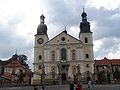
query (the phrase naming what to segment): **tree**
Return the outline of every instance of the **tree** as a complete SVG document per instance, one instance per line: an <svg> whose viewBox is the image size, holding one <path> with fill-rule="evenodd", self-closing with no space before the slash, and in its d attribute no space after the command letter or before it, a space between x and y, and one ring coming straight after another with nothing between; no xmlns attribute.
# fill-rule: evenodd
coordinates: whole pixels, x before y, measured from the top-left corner
<svg viewBox="0 0 120 90"><path fill-rule="evenodd" d="M29 67L27 63L25 62L29 59L28 58L27 56L22 54L23 55L19 55L19 59L22 65Z"/></svg>
<svg viewBox="0 0 120 90"><path fill-rule="evenodd" d="M118 80L120 79L120 72L118 68L116 67L115 66L115 71L113 73L114 78Z"/></svg>
<svg viewBox="0 0 120 90"><path fill-rule="evenodd" d="M23 73L23 72L20 68L19 74L17 75L20 82L20 83L24 82L25 73Z"/></svg>
<svg viewBox="0 0 120 90"><path fill-rule="evenodd" d="M98 74L98 78L100 83L107 81L106 80L106 78L105 71L100 71Z"/></svg>
<svg viewBox="0 0 120 90"><path fill-rule="evenodd" d="M22 54L23 55L19 55L19 59L25 61L29 59L27 59L28 57L27 56Z"/></svg>

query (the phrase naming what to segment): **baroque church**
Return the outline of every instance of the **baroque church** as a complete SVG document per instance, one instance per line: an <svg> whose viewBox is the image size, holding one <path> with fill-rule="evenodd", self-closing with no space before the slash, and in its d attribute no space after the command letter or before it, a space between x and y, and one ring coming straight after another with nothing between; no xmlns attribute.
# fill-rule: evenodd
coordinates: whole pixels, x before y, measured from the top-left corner
<svg viewBox="0 0 120 90"><path fill-rule="evenodd" d="M92 33L90 29L90 24L87 20L87 15L85 11L83 9L83 12L81 16L82 17L82 21L80 23L80 27L79 25L80 30L79 35L79 39L76 38L69 34L68 33L66 30L66 29L53 38L49 40L49 38L47 32L47 26L45 23L45 16L42 14L40 17L40 24L39 24L37 29L37 33L35 36L34 55L34 64L33 62L34 68L34 72L33 83L36 84L43 84L41 83L46 81L44 80L48 80L63 81L74 81L76 82L80 80L85 80L85 81L91 78L94 72L94 61L93 44L93 40Z"/></svg>

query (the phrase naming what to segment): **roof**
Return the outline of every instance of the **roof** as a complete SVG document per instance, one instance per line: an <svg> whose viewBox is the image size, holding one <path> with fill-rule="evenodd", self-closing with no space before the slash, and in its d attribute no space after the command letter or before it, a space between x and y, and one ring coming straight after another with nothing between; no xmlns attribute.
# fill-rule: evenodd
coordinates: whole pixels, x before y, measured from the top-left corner
<svg viewBox="0 0 120 90"><path fill-rule="evenodd" d="M105 57L103 59L99 60L95 60L95 64L98 65L106 65L110 64L115 65L120 65L120 59L109 59Z"/></svg>
<svg viewBox="0 0 120 90"><path fill-rule="evenodd" d="M21 64L18 60L12 60L11 62L5 65L5 67L14 68L23 67Z"/></svg>
<svg viewBox="0 0 120 90"><path fill-rule="evenodd" d="M74 37L67 33L67 31L63 31L57 35L45 43L46 44L47 44L52 41L52 40L56 38L62 34L64 33L65 34L74 39L80 43L82 43L82 41Z"/></svg>

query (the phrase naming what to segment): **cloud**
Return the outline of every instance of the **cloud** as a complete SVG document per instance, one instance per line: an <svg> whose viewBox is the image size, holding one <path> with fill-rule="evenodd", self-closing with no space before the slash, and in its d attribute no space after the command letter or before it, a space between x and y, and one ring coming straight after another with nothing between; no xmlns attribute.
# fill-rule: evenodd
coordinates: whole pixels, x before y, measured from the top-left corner
<svg viewBox="0 0 120 90"><path fill-rule="evenodd" d="M102 58L108 56L109 59L109 57L112 58L119 58L118 55L119 57L118 53L120 53L118 50L119 50L119 46L120 44L119 40L120 38L120 34L118 33L120 28L119 21L120 23L120 16L119 12L120 14L120 9L118 8L112 9L114 10L109 10L103 7L102 7L98 9L94 7L89 7L88 9L87 7L88 14L89 12L88 17L89 20L90 18L90 22L93 22L94 27L92 28L94 41L98 46L95 45L94 50L95 58ZM96 43L97 42L99 43Z"/></svg>
<svg viewBox="0 0 120 90"><path fill-rule="evenodd" d="M120 46L120 40L116 38L110 37L112 38L107 38L101 39L99 43L98 44L99 46L95 46L99 48L97 50L96 48L94 55L95 53L96 58L101 58L109 56L112 58L113 57L109 55L117 56L114 54L118 53L119 48L120 50L119 44ZM115 57L113 58L117 58L119 57ZM97 44L96 44L96 45L97 45Z"/></svg>
<svg viewBox="0 0 120 90"><path fill-rule="evenodd" d="M93 30L95 36L94 37L95 40L97 40L101 39L105 37L118 37L119 39L119 32L118 34L119 30L120 27L118 23L120 22L119 18L120 18L119 12L120 14L120 9L116 8L115 10L106 10L105 8L101 8L98 10L99 9L94 9L93 12L91 7L90 11L91 9L90 16L91 17L94 22L95 20L95 25L96 25L94 29Z"/></svg>
<svg viewBox="0 0 120 90"><path fill-rule="evenodd" d="M30 63L32 69L33 58L34 40L34 35L36 34L37 30L37 26L39 25L40 21L40 15L42 14L42 10L45 17L45 24L47 25L48 29L48 35L50 39L56 35L64 30L66 25L68 33L72 35L77 38L78 38L78 36L80 31L79 27L81 20L82 8L84 7L87 14L88 21L91 23L91 31L93 32L94 44L94 50L95 58L99 58L107 56L113 56L113 58L118 57L120 52L117 50L120 50L119 46L120 44L120 36L118 32L119 32L120 26L119 24L120 20L120 16L119 1L118 3L112 0L103 4L104 0L101 0L99 4L94 0L42 0L1 0L0 3L0 14L1 12L0 19L0 58L2 59L11 57L15 52L16 49L18 49L18 53L27 55L29 58L28 63Z"/></svg>

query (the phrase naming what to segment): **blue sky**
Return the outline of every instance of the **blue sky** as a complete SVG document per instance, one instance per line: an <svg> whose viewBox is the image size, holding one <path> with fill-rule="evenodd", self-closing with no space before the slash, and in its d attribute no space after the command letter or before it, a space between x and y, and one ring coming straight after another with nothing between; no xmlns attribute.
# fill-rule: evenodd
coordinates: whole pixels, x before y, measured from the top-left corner
<svg viewBox="0 0 120 90"><path fill-rule="evenodd" d="M45 22L48 28L48 35L50 39L62 31L63 31L65 26L66 26L68 33L72 35L77 38L78 38L79 32L80 32L79 25L81 21L81 17L82 9L85 8L85 12L86 12L88 16L88 20L91 24L91 31L93 32L94 44L94 55L95 59L98 59L106 57L109 58L119 58L120 56L120 24L119 26L120 18L120 0L0 0L0 59L5 60L9 58L14 54L15 54L17 48L18 54L24 54L28 56L28 65L29 63L31 68L32 68L32 64L34 60L34 54L33 56L34 50L34 35L36 34L37 30L37 26L39 25L40 21L40 15L43 13L45 17Z"/></svg>

